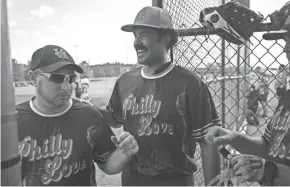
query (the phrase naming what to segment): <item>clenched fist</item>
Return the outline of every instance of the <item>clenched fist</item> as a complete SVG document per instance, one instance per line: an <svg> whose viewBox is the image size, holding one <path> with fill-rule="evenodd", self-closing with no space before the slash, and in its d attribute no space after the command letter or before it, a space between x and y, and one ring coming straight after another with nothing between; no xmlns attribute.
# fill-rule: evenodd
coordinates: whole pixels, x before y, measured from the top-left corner
<svg viewBox="0 0 290 187"><path fill-rule="evenodd" d="M231 131L228 130L221 127L216 127L214 126L209 129L205 137L205 142L208 144L225 145L230 144L233 140L235 138L235 134Z"/></svg>
<svg viewBox="0 0 290 187"><path fill-rule="evenodd" d="M131 156L137 153L139 149L139 148L138 144L133 135L132 135L128 132L125 131L121 133L119 137L113 136L111 138L112 141L119 150L123 153L129 156Z"/></svg>

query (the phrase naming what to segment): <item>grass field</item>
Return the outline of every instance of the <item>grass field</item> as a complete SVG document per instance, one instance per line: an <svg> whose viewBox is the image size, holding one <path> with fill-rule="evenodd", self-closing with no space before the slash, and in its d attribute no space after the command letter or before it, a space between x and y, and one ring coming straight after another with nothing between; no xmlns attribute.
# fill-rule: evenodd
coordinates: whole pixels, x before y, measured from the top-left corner
<svg viewBox="0 0 290 187"><path fill-rule="evenodd" d="M94 82L90 84L89 92L92 103L99 107L105 107L108 102L112 92L116 79L117 78L108 78L100 81ZM236 82L230 82L226 84L226 109L226 123L235 124L236 118L241 112L236 109L241 107L236 107L237 103L236 90ZM96 176L98 185L105 186L121 186L120 174L116 175L108 176L98 169L97 168ZM15 87L15 96L16 104L20 103L29 99L33 95L35 91L32 86L26 87ZM219 84L210 84L209 86L214 99L215 104L219 113L221 108L221 102L220 98L221 90ZM195 180L198 184L202 184L203 179L202 172L200 154L197 147L195 158L199 171L195 175ZM260 127L249 127L252 136L259 136L263 133L265 128L268 121L260 117ZM269 116L273 115L273 110L277 104L277 100L272 92L271 92L269 96L269 100L268 105ZM119 134L123 129L116 129L118 130L113 130L115 134ZM273 91L273 84L270 85ZM242 100L241 97L237 100Z"/></svg>

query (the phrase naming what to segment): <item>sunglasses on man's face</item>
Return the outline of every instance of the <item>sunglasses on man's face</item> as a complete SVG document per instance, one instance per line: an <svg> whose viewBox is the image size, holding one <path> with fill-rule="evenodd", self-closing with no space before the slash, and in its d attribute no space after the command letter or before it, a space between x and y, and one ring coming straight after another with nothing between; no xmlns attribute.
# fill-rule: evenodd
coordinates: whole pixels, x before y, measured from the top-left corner
<svg viewBox="0 0 290 187"><path fill-rule="evenodd" d="M76 74L67 75L59 73L38 73L41 75L47 78L52 82L57 83L59 84L64 82L65 80L69 80L68 81L70 84L74 82L75 82L76 76Z"/></svg>

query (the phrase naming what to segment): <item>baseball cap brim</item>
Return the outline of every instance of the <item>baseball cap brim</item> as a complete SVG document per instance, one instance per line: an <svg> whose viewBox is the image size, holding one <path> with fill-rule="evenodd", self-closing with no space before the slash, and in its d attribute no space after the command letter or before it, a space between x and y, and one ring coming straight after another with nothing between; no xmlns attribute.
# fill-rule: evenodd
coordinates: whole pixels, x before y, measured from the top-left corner
<svg viewBox="0 0 290 187"><path fill-rule="evenodd" d="M83 73L83 69L79 66L70 62L66 61L62 61L60 62L54 63L50 65L41 67L39 69L46 73L50 73L53 72L62 67L70 65L71 66L73 66L74 70L78 73Z"/></svg>
<svg viewBox="0 0 290 187"><path fill-rule="evenodd" d="M136 27L146 27L150 28L163 29L163 27L161 27L145 24L128 24L121 27L122 32L123 31L128 32L133 32Z"/></svg>
<svg viewBox="0 0 290 187"><path fill-rule="evenodd" d="M283 36L289 32L286 30L281 30L279 31L275 31L267 33L266 32L263 36L263 39L268 40L276 40L283 39Z"/></svg>

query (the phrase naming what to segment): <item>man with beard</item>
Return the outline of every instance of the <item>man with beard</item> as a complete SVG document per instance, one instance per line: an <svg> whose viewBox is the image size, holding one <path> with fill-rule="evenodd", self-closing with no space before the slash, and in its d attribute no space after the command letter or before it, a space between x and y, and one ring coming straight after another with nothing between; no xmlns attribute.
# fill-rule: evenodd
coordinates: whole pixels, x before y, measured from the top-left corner
<svg viewBox="0 0 290 187"><path fill-rule="evenodd" d="M240 155L231 155L229 158L236 176L239 182L258 182L264 185L271 186L275 185L280 186L290 186L290 129L289 131L290 123L290 90L283 89L285 91L280 91L279 102L275 112L262 137L250 137L241 133L231 131L218 127L211 128L208 132L205 139L210 144L225 145L229 144L242 154ZM264 34L263 38L267 40L273 40L284 39L286 43L283 51L287 54L288 61L290 62L290 16L288 16L284 25L283 30ZM289 72L287 72L287 76L289 76Z"/></svg>
<svg viewBox="0 0 290 187"><path fill-rule="evenodd" d="M163 9L156 7L144 7L137 15L133 24L126 25L121 28L124 31L133 33L135 38L134 44L137 54L138 63L143 66L122 75L116 82L113 92L106 110L102 111L106 119L112 127L122 127L127 131L134 135L139 145L139 151L125 168L122 174L122 185L147 186L179 186L194 185L193 174L197 169L196 165L193 161L196 147L196 142L200 144L206 184L218 174L220 170L220 157L216 146L206 145L204 141L204 137L209 127L218 126L220 121L217 114L212 98L207 86L196 74L174 64L168 60L168 51L177 41L177 35L174 30L172 20L169 14Z"/></svg>
<svg viewBox="0 0 290 187"><path fill-rule="evenodd" d="M123 132L119 137L115 137L109 126L104 123L103 117L98 109L77 99L71 98L74 80L76 76L75 72L82 73L83 71L80 66L76 65L72 57L63 48L53 45L47 45L35 51L32 56L30 71L30 76L33 81L36 88L36 95L28 101L17 105L19 137L19 149L22 156L22 175L23 185L33 185L82 186L96 185L95 176L95 166L93 160L106 174L114 174L119 173L130 159L138 150L138 146L133 136L127 132Z"/></svg>

